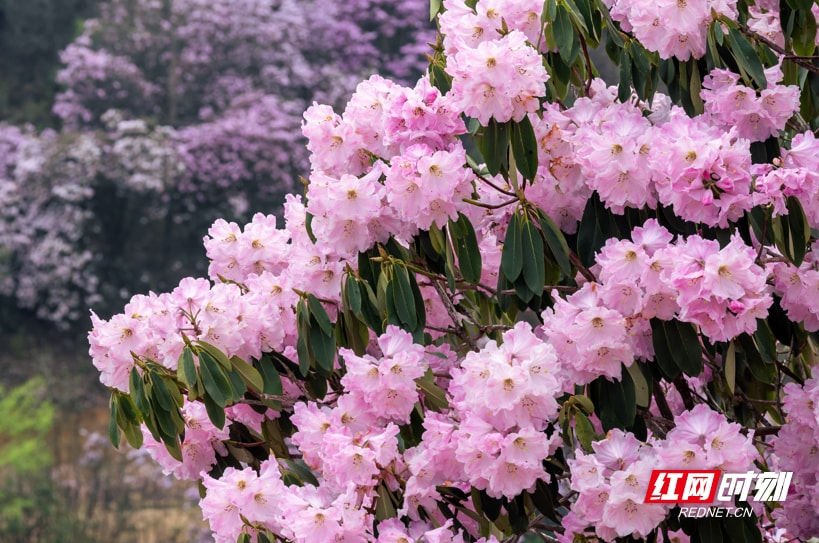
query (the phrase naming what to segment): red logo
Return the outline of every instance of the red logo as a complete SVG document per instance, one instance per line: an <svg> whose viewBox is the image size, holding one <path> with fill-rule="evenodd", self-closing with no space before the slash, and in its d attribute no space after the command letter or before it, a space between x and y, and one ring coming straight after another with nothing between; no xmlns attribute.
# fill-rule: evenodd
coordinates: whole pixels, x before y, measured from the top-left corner
<svg viewBox="0 0 819 543"><path fill-rule="evenodd" d="M721 472L717 470L653 470L648 486L644 503L685 504L706 504L714 501Z"/></svg>

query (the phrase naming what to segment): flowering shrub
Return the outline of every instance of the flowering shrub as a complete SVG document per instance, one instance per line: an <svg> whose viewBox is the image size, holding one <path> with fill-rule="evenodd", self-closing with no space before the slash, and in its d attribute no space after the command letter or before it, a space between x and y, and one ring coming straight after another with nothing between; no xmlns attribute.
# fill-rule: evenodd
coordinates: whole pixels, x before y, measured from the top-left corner
<svg viewBox="0 0 819 543"><path fill-rule="evenodd" d="M166 472L203 482L201 508L218 542L322 541L435 542L678 540L741 542L816 537L816 522L803 512L815 501L816 384L810 373L816 364L814 190L816 96L813 34L785 25L785 49L746 27L747 2L517 2L444 0L430 3L443 35L433 50L429 72L411 88L374 76L360 84L341 114L329 105L312 105L303 116L311 166L305 197L288 197L283 222L260 212L245 226L218 219L204 240L210 264L209 279L186 277L170 293L137 295L109 321L92 314L91 357L111 395L111 441L146 447ZM685 485L684 493L660 486L654 469L758 477L756 487ZM605 40L620 66L620 84L611 88L597 78L588 50ZM794 20L814 21L811 4L784 2L780 11ZM789 478L773 499L759 481ZM695 495L709 516L692 517L686 504ZM749 103L741 112L728 106L740 93ZM670 95L656 92L662 76Z"/></svg>

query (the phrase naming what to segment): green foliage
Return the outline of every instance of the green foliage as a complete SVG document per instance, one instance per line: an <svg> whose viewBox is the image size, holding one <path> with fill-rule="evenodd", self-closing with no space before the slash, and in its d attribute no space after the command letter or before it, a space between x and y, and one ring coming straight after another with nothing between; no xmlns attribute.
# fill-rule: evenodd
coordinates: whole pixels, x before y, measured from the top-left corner
<svg viewBox="0 0 819 543"><path fill-rule="evenodd" d="M45 384L43 378L33 378L22 385L9 390L0 383L0 472L29 473L40 471L48 467L52 461L49 449L44 446L54 421L55 407L45 398Z"/></svg>

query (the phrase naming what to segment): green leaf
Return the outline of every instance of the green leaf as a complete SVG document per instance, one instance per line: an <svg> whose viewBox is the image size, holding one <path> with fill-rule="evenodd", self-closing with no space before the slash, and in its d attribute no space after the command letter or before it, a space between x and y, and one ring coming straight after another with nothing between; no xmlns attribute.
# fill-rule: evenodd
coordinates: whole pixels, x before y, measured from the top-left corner
<svg viewBox="0 0 819 543"><path fill-rule="evenodd" d="M539 223L548 247L564 275L568 277L572 276L572 269L569 257L569 248L566 240L562 232L557 226L552 219L541 210L539 210Z"/></svg>
<svg viewBox="0 0 819 543"><path fill-rule="evenodd" d="M232 357L231 360L234 370L240 375L244 383L252 390L258 393L263 392L265 385L263 377L258 370L240 358L238 357Z"/></svg>
<svg viewBox="0 0 819 543"><path fill-rule="evenodd" d="M787 245L787 249L786 253L793 264L797 267L801 265L804 259L811 234L810 227L800 202L794 195L787 198L787 207L788 211L787 222L783 221L783 231L786 230L785 241Z"/></svg>
<svg viewBox="0 0 819 543"><path fill-rule="evenodd" d="M671 381L678 377L681 371L679 367L674 360L669 345L665 330L664 321L654 318L650 320L652 332L652 340L655 354L654 359L666 380Z"/></svg>
<svg viewBox="0 0 819 543"><path fill-rule="evenodd" d="M586 266L592 266L595 262L595 255L604 245L607 239L613 237L619 237L619 229L610 211L605 208L600 200L599 195L595 192L587 202L578 230L577 239L577 251L581 261Z"/></svg>
<svg viewBox="0 0 819 543"><path fill-rule="evenodd" d="M114 447L118 449L121 438L120 428L117 423L118 408L115 398L118 393L116 392L111 395L109 402L110 413L108 430L110 441Z"/></svg>
<svg viewBox="0 0 819 543"><path fill-rule="evenodd" d="M592 453L592 441L594 441L596 437L594 429L588 417L584 413L577 411L574 418L575 422L575 431L578 441L583 449L588 453Z"/></svg>
<svg viewBox="0 0 819 543"><path fill-rule="evenodd" d="M555 41L558 48L558 52L560 56L568 65L572 65L579 52L579 40L572 24L568 9L561 3L557 5L557 11L555 19L552 24Z"/></svg>
<svg viewBox="0 0 819 543"><path fill-rule="evenodd" d="M723 367L727 385L731 394L735 394L736 378L736 346L733 340L729 344L724 356Z"/></svg>
<svg viewBox="0 0 819 543"><path fill-rule="evenodd" d="M336 347L334 334L326 335L319 325L315 321L314 317L311 317L311 323L309 335L310 339L310 347L315 357L317 369L322 376L329 377L333 370L334 363L336 352Z"/></svg>
<svg viewBox="0 0 819 543"><path fill-rule="evenodd" d="M151 391L152 395L156 400L162 410L169 411L175 407L172 397L163 379L155 374L149 374L149 378L152 384Z"/></svg>
<svg viewBox="0 0 819 543"><path fill-rule="evenodd" d="M528 116L524 116L522 120L512 124L512 134L511 139L513 154L518 171L528 180L533 181L537 173L538 165L538 143L532 126Z"/></svg>
<svg viewBox="0 0 819 543"><path fill-rule="evenodd" d="M629 51L629 44L621 50L620 61L619 79L618 90L618 100L623 103L629 102L631 95L631 78L632 74L631 63L631 57Z"/></svg>
<svg viewBox="0 0 819 543"><path fill-rule="evenodd" d="M436 411L443 411L449 407L448 401L446 397L446 393L434 383L434 375L429 368L422 377L416 379L415 382L424 394L424 404L428 407Z"/></svg>
<svg viewBox="0 0 819 543"><path fill-rule="evenodd" d="M645 375L636 361L626 368L633 381L635 389L635 396L636 404L641 407L646 408L650 407L651 395L651 389Z"/></svg>
<svg viewBox="0 0 819 543"><path fill-rule="evenodd" d="M135 449L139 449L143 443L143 437L144 437L138 424L128 424L123 431L127 441L130 446Z"/></svg>
<svg viewBox="0 0 819 543"><path fill-rule="evenodd" d="M766 89L767 83L764 72L764 68L756 51L749 41L736 29L729 27L729 40L731 44L731 52L738 64L754 81L760 89Z"/></svg>
<svg viewBox="0 0 819 543"><path fill-rule="evenodd" d="M226 420L225 419L225 415L224 406L220 406L207 392L202 398L206 408L206 411L210 420L216 427L220 429L224 428Z"/></svg>
<svg viewBox="0 0 819 543"><path fill-rule="evenodd" d="M196 340L195 344L205 350L212 358L214 360L227 371L231 371L231 363L225 354L217 347L201 340Z"/></svg>
<svg viewBox="0 0 819 543"><path fill-rule="evenodd" d="M389 282L392 287L393 301L397 315L400 320L406 327L408 331L414 331L418 325L418 317L416 311L416 306L407 268L401 264L396 264L393 268L393 281Z"/></svg>
<svg viewBox="0 0 819 543"><path fill-rule="evenodd" d="M133 367L130 373L130 389L131 395L135 402L137 409L141 412L143 416L147 416L151 411L150 404L145 393L144 382L136 367Z"/></svg>
<svg viewBox="0 0 819 543"><path fill-rule="evenodd" d="M793 35L793 49L797 56L813 56L816 47L815 41L817 30L817 25L816 20L809 8L804 10L800 10L797 15L801 20L799 24L795 25Z"/></svg>
<svg viewBox="0 0 819 543"><path fill-rule="evenodd" d="M483 134L479 140L479 145L485 161L488 173L493 176L499 173L508 171L509 166L508 159L508 150L510 138L510 131L508 123L498 123L493 117L484 129Z"/></svg>
<svg viewBox="0 0 819 543"><path fill-rule="evenodd" d="M200 367L200 372L205 390L214 402L220 407L224 408L227 404L229 400L233 398L233 391L226 375L224 371L208 351L200 351L199 355Z"/></svg>
<svg viewBox="0 0 819 543"><path fill-rule="evenodd" d="M613 382L603 377L598 378L590 384L590 392L595 405L595 411L600 418L604 431L614 428L627 429L633 425L636 414L636 397L634 384L628 371L623 368L620 381Z"/></svg>
<svg viewBox="0 0 819 543"><path fill-rule="evenodd" d="M390 491L386 488L385 483L382 482L378 487L377 494L378 492L378 499L376 503L375 516L377 521L382 521L396 516L396 511L390 495Z"/></svg>
<svg viewBox="0 0 819 543"><path fill-rule="evenodd" d="M430 0L430 21L434 20L441 11L443 7L443 0Z"/></svg>
<svg viewBox="0 0 819 543"><path fill-rule="evenodd" d="M471 223L467 217L460 212L457 221L449 221L449 230L452 236L462 275L465 280L470 283L475 284L479 282L481 277L482 265L480 252L475 232Z"/></svg>
<svg viewBox="0 0 819 543"><path fill-rule="evenodd" d="M178 364L177 375L178 379L190 389L195 386L197 379L197 372L192 353L190 347L186 346L179 358Z"/></svg>
<svg viewBox="0 0 819 543"><path fill-rule="evenodd" d="M333 335L333 328L328 316L322 305L316 297L312 294L307 294L307 304L311 315L315 321L326 335Z"/></svg>
<svg viewBox="0 0 819 543"><path fill-rule="evenodd" d="M359 289L358 283L353 276L348 275L345 282L345 287L346 301L351 311L356 315L363 319L361 307L362 301L361 296L361 292Z"/></svg>
<svg viewBox="0 0 819 543"><path fill-rule="evenodd" d="M686 375L693 376L699 375L702 370L703 365L702 354L702 346L699 339L699 336L693 324L676 321L668 321L666 324L666 329L668 333L669 345L673 357L675 354L675 361L680 368Z"/></svg>
<svg viewBox="0 0 819 543"><path fill-rule="evenodd" d="M510 219L505 237L501 259L501 267L505 276L510 282L514 282L520 275L523 267L523 258L522 235L521 219L516 212Z"/></svg>
<svg viewBox="0 0 819 543"><path fill-rule="evenodd" d="M260 359L257 366L264 383L262 392L267 395L273 395L278 396L282 395L282 385L280 375L271 358L267 354Z"/></svg>
<svg viewBox="0 0 819 543"><path fill-rule="evenodd" d="M525 217L522 226L522 237L523 277L528 288L534 293L539 293L543 291L545 280L545 264L543 244L540 234L534 223Z"/></svg>

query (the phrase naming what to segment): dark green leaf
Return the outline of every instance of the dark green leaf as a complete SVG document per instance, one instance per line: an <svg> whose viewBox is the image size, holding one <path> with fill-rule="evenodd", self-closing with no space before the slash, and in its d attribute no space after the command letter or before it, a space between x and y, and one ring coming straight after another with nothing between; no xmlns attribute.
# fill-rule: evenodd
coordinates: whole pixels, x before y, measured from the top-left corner
<svg viewBox="0 0 819 543"><path fill-rule="evenodd" d="M361 311L361 303L362 305L361 292L359 289L358 283L354 277L348 275L345 284L345 291L347 304L351 311L362 319L364 318Z"/></svg>
<svg viewBox="0 0 819 543"><path fill-rule="evenodd" d="M263 389L263 393L267 395L273 395L278 396L282 395L282 385L280 375L274 364L272 359L267 355L264 355L258 363L257 367L264 383Z"/></svg>
<svg viewBox="0 0 819 543"><path fill-rule="evenodd" d="M299 361L299 372L302 377L306 377L308 374L312 364L312 355L308 345L308 339L309 331L305 333L300 332L297 341L297 353Z"/></svg>
<svg viewBox="0 0 819 543"><path fill-rule="evenodd" d="M385 483L382 482L378 487L377 494L378 492L378 499L376 503L375 516L377 521L382 521L396 516L396 513L394 505L390 496L390 491L386 488Z"/></svg>
<svg viewBox="0 0 819 543"><path fill-rule="evenodd" d="M108 429L110 442L117 450L121 439L120 429L117 423L118 415L117 404L115 397L118 393L114 392L109 401L110 416Z"/></svg>
<svg viewBox="0 0 819 543"><path fill-rule="evenodd" d="M543 243L539 232L532 221L525 218L522 225L522 237L523 277L528 288L534 293L539 293L543 291L545 279L545 265Z"/></svg>
<svg viewBox="0 0 819 543"><path fill-rule="evenodd" d="M144 382L136 367L131 369L130 378L130 391L137 407L144 417L151 412L150 404L145 393Z"/></svg>
<svg viewBox="0 0 819 543"><path fill-rule="evenodd" d="M199 340L195 341L195 343L204 350L220 365L227 371L231 371L231 363L225 354L217 347L209 343Z"/></svg>
<svg viewBox="0 0 819 543"><path fill-rule="evenodd" d="M788 235L785 241L788 245L788 253L789 258L794 265L798 267L801 265L804 259L810 238L810 227L800 202L795 196L788 196L787 201L788 217L787 215Z"/></svg>
<svg viewBox="0 0 819 543"><path fill-rule="evenodd" d="M568 65L572 65L579 52L579 39L575 32L569 13L566 7L562 3L557 5L557 13L553 25L553 32L559 55Z"/></svg>
<svg viewBox="0 0 819 543"><path fill-rule="evenodd" d="M318 326L313 317L311 317L310 336L310 348L314 354L318 370L322 376L327 377L332 373L336 352L336 347L334 334L326 335L319 325Z"/></svg>
<svg viewBox="0 0 819 543"><path fill-rule="evenodd" d="M202 398L206 408L206 411L210 420L216 427L220 429L224 428L225 422L225 415L224 406L220 406L209 394L205 394Z"/></svg>
<svg viewBox="0 0 819 543"><path fill-rule="evenodd" d="M333 334L333 328L328 316L322 305L316 297L312 294L307 294L307 303L310 313L314 320L325 334L329 336Z"/></svg>
<svg viewBox="0 0 819 543"><path fill-rule="evenodd" d="M535 135L534 130L528 117L524 116L522 120L516 123L512 122L512 132L511 139L513 154L519 172L528 180L533 181L536 175L538 167L538 143Z"/></svg>
<svg viewBox="0 0 819 543"><path fill-rule="evenodd" d="M749 41L736 29L729 27L729 40L731 44L731 50L732 54L739 65L754 81L760 89L765 89L767 84L764 72L764 68L756 51Z"/></svg>
<svg viewBox="0 0 819 543"><path fill-rule="evenodd" d="M152 396L156 399L159 406L165 411L170 411L174 406L172 398L165 382L160 377L155 374L148 374L152 384L151 390L152 392Z"/></svg>
<svg viewBox="0 0 819 543"><path fill-rule="evenodd" d="M410 332L415 330L418 324L415 302L407 268L400 264L393 266L393 280L389 283L392 287L393 300L397 316Z"/></svg>
<svg viewBox="0 0 819 543"><path fill-rule="evenodd" d="M436 411L446 410L449 406L446 394L434 381L434 376L431 370L427 370L424 376L414 380L424 395L424 404L428 407Z"/></svg>
<svg viewBox="0 0 819 543"><path fill-rule="evenodd" d="M610 211L605 208L600 200L599 195L595 192L587 203L578 229L577 240L578 255L585 266L592 266L595 261L595 255L604 245L608 238L619 236L619 229Z"/></svg>
<svg viewBox="0 0 819 543"><path fill-rule="evenodd" d="M520 275L523 267L522 229L520 216L516 213L511 216L508 226L503 246L501 261L502 272L510 282L514 282Z"/></svg>
<svg viewBox="0 0 819 543"><path fill-rule="evenodd" d="M248 388L258 393L263 392L265 384L262 376L258 370L243 360L238 357L233 357L231 360L233 367L240 376Z"/></svg>
<svg viewBox="0 0 819 543"><path fill-rule="evenodd" d="M817 25L816 20L812 12L808 9L798 12L798 16L800 20L799 24L795 25L793 36L793 49L797 56L813 56L815 49L815 40L817 32Z"/></svg>
<svg viewBox="0 0 819 543"><path fill-rule="evenodd" d="M492 117L484 130L479 142L480 147L489 174L493 176L499 173L508 171L508 150L510 138L509 123L499 123Z"/></svg>
<svg viewBox="0 0 819 543"><path fill-rule="evenodd" d="M668 335L669 345L673 357L676 353L675 361L680 368L686 375L693 376L699 375L702 370L703 363L702 356L702 346L699 339L699 336L693 324L676 321L669 321L665 324Z"/></svg>
<svg viewBox="0 0 819 543"><path fill-rule="evenodd" d="M199 352L200 370L204 387L206 391L213 401L220 407L225 407L229 400L233 398L233 391L224 370L220 366L208 352L203 350Z"/></svg>
<svg viewBox="0 0 819 543"><path fill-rule="evenodd" d="M562 232L547 214L539 209L539 222L546 242L552 254L564 275L568 277L572 277L568 245Z"/></svg>
<svg viewBox="0 0 819 543"><path fill-rule="evenodd" d="M138 424L128 424L124 429L124 434L129 445L134 449L138 449L142 446L144 437Z"/></svg>
<svg viewBox="0 0 819 543"><path fill-rule="evenodd" d="M575 431L578 441L583 449L583 450L590 454L593 450L591 444L596 438L594 429L588 417L578 410L575 414Z"/></svg>
<svg viewBox="0 0 819 543"><path fill-rule="evenodd" d="M457 222L450 221L449 225L449 229L452 236L462 275L467 282L474 284L480 282L482 267L481 257L475 232L471 223L467 217L460 212Z"/></svg>
<svg viewBox="0 0 819 543"><path fill-rule="evenodd" d="M623 368L620 381L613 382L603 377L598 378L590 384L590 391L595 404L595 412L599 415L604 431L614 428L627 429L633 424L636 414L636 396L633 382L628 371Z"/></svg>
<svg viewBox="0 0 819 543"><path fill-rule="evenodd" d="M621 50L618 92L618 101L625 103L629 101L631 96L631 78L632 74L631 65L631 57L629 51L629 47L628 45Z"/></svg>
<svg viewBox="0 0 819 543"><path fill-rule="evenodd" d="M178 379L190 389L195 386L197 379L197 372L192 353L190 347L186 346L179 358L178 363L177 375Z"/></svg>

